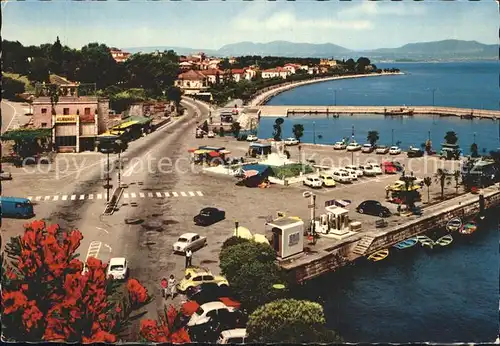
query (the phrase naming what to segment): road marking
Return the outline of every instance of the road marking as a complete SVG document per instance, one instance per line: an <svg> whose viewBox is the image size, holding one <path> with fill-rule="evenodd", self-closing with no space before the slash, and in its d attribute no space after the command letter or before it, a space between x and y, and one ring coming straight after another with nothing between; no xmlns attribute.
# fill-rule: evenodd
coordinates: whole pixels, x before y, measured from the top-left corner
<svg viewBox="0 0 500 346"><path fill-rule="evenodd" d="M182 191L179 192L150 192L146 193L140 192L136 193L132 192L126 193L122 193L125 199L141 197L139 198L157 198L180 197L178 196L186 197L190 197L205 196L201 191L187 191L189 192ZM72 195L67 195L37 196L36 197L32 196L27 197L27 199L41 201L39 200L50 201L59 201L57 200L68 201L69 199L72 201L76 200L78 195L74 194ZM106 199L106 193L99 193L97 194L83 194L79 195L79 200L99 200ZM344 185L336 187L339 188L345 187ZM350 187L354 184L349 184Z"/></svg>
<svg viewBox="0 0 500 346"><path fill-rule="evenodd" d="M170 197L170 193L169 192L165 192L165 197Z"/></svg>
<svg viewBox="0 0 500 346"><path fill-rule="evenodd" d="M123 194L125 199L128 199L129 198L129 194L127 193L125 193Z"/></svg>
<svg viewBox="0 0 500 346"><path fill-rule="evenodd" d="M109 232L105 229L100 227L96 227L96 229L103 231L109 234Z"/></svg>
<svg viewBox="0 0 500 346"><path fill-rule="evenodd" d="M93 194L89 194L88 199L91 200L93 199Z"/></svg>
<svg viewBox="0 0 500 346"><path fill-rule="evenodd" d="M43 196L37 196L36 199L36 201L40 201L42 197Z"/></svg>
<svg viewBox="0 0 500 346"><path fill-rule="evenodd" d="M135 193L131 193L131 197L134 198L136 198L136 194Z"/></svg>
<svg viewBox="0 0 500 346"><path fill-rule="evenodd" d="M72 195L71 198L71 200L75 200L76 199L76 195Z"/></svg>
<svg viewBox="0 0 500 346"><path fill-rule="evenodd" d="M178 197L178 193L176 192L172 192L172 193L174 197Z"/></svg>
<svg viewBox="0 0 500 346"><path fill-rule="evenodd" d="M203 196L203 193L201 191L197 191L197 193L199 196Z"/></svg>
<svg viewBox="0 0 500 346"><path fill-rule="evenodd" d="M148 195L148 197L152 198L153 197L153 193L149 192Z"/></svg>
<svg viewBox="0 0 500 346"><path fill-rule="evenodd" d="M139 195L141 198L145 198L145 194L143 193L139 193Z"/></svg>
<svg viewBox="0 0 500 346"><path fill-rule="evenodd" d="M46 201L50 200L51 196L45 196L45 201Z"/></svg>
<svg viewBox="0 0 500 346"><path fill-rule="evenodd" d="M82 194L81 196L80 194L80 200L83 200L85 197L86 196Z"/></svg>
<svg viewBox="0 0 500 346"><path fill-rule="evenodd" d="M88 258L91 257L98 258L98 256L100 249L102 245L102 242L98 241L92 241L89 246L85 262L87 262Z"/></svg>
<svg viewBox="0 0 500 346"><path fill-rule="evenodd" d="M107 244L104 244L105 247L109 249L110 252L112 252L112 248Z"/></svg>
<svg viewBox="0 0 500 346"><path fill-rule="evenodd" d="M9 129L12 123L17 116L18 113L17 112L16 108L9 103L5 101L3 101L3 102L14 110L14 114L11 119L5 130L6 132Z"/></svg>
<svg viewBox="0 0 500 346"><path fill-rule="evenodd" d="M63 201L67 200L67 197L69 196L65 195L63 197L62 195L62 200L65 200Z"/></svg>
<svg viewBox="0 0 500 346"><path fill-rule="evenodd" d="M97 194L97 199L100 200L102 199L102 194Z"/></svg>
<svg viewBox="0 0 500 346"><path fill-rule="evenodd" d="M59 200L59 196L57 194L55 197L54 195L53 201L58 201Z"/></svg>
<svg viewBox="0 0 500 346"><path fill-rule="evenodd" d="M190 196L195 196L195 193L191 191L188 192Z"/></svg>
<svg viewBox="0 0 500 346"><path fill-rule="evenodd" d="M181 192L181 196L186 197L187 195L185 192Z"/></svg>
<svg viewBox="0 0 500 346"><path fill-rule="evenodd" d="M156 196L162 198L163 197L161 193L160 192L156 192Z"/></svg>

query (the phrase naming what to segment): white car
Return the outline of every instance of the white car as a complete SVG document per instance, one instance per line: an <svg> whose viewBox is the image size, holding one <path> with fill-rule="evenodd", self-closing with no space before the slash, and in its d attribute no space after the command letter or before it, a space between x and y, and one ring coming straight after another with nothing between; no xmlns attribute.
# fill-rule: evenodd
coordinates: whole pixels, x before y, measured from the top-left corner
<svg viewBox="0 0 500 346"><path fill-rule="evenodd" d="M215 133L213 131L209 131L207 135L208 138L214 138L215 137Z"/></svg>
<svg viewBox="0 0 500 346"><path fill-rule="evenodd" d="M375 163L371 163L370 166L371 166L373 171L378 175L383 174L382 168L381 168L379 164Z"/></svg>
<svg viewBox="0 0 500 346"><path fill-rule="evenodd" d="M353 180L357 180L358 178L358 176L356 172L355 171L344 168L340 168L339 170L340 172L344 172L348 173L350 178L351 178L351 182Z"/></svg>
<svg viewBox="0 0 500 346"><path fill-rule="evenodd" d="M258 139L259 138L255 135L252 134L248 135L246 140L249 141L257 141Z"/></svg>
<svg viewBox="0 0 500 346"><path fill-rule="evenodd" d="M336 142L333 147L334 150L345 150L347 146L344 142Z"/></svg>
<svg viewBox="0 0 500 346"><path fill-rule="evenodd" d="M202 248L206 245L207 241L206 237L198 235L197 233L183 233L173 245L173 251L176 252L185 253L189 249L192 251Z"/></svg>
<svg viewBox="0 0 500 346"><path fill-rule="evenodd" d="M318 177L312 176L314 177L308 176L310 177L306 177L302 184L310 187L313 188L321 188L323 184L323 181Z"/></svg>
<svg viewBox="0 0 500 346"><path fill-rule="evenodd" d="M361 150L361 145L356 142L351 142L348 146L347 144L346 150L349 151L356 151Z"/></svg>
<svg viewBox="0 0 500 346"><path fill-rule="evenodd" d="M397 155L401 154L401 149L399 147L395 146L391 146L389 150L389 154L392 155Z"/></svg>
<svg viewBox="0 0 500 346"><path fill-rule="evenodd" d="M220 311L224 311L221 313L234 312L236 308L226 306L223 302L210 302L201 305L198 309L191 317L187 325L190 327L203 324L208 322L214 317L216 318Z"/></svg>
<svg viewBox="0 0 500 346"><path fill-rule="evenodd" d="M375 151L377 155L378 154L388 154L390 149L389 147L382 145L381 145L377 147Z"/></svg>
<svg viewBox="0 0 500 346"><path fill-rule="evenodd" d="M375 148L370 144L364 144L361 149L362 153L371 153L373 152Z"/></svg>
<svg viewBox="0 0 500 346"><path fill-rule="evenodd" d="M245 328L236 328L238 329L234 329L222 331L217 341L217 344L243 344L245 343L248 336Z"/></svg>
<svg viewBox="0 0 500 346"><path fill-rule="evenodd" d="M332 176L335 181L343 183L350 183L352 182L351 177L351 175L346 171L337 170L332 173Z"/></svg>
<svg viewBox="0 0 500 346"><path fill-rule="evenodd" d="M111 276L115 280L123 280L127 278L129 270L128 265L128 264L125 258L121 257L117 258L111 258L108 265L107 272L107 277Z"/></svg>
<svg viewBox="0 0 500 346"><path fill-rule="evenodd" d="M294 145L298 145L299 143L299 141L295 138L290 137L290 138L285 139L284 142L285 145L293 146Z"/></svg>
<svg viewBox="0 0 500 346"><path fill-rule="evenodd" d="M355 172L358 177L362 177L364 175L363 170L358 167L359 166L353 165L348 165L344 167L346 170Z"/></svg>
<svg viewBox="0 0 500 346"><path fill-rule="evenodd" d="M376 173L371 165L360 165L359 167L363 172L364 176L375 176L376 174Z"/></svg>

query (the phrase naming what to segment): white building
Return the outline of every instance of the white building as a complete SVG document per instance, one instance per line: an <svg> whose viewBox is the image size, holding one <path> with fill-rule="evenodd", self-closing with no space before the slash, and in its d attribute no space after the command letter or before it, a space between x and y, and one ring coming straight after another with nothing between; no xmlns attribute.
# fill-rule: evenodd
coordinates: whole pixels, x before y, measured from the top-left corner
<svg viewBox="0 0 500 346"><path fill-rule="evenodd" d="M263 79L276 78L281 78L286 79L291 73L290 71L281 67L275 67L277 68L269 69L262 71L261 75Z"/></svg>

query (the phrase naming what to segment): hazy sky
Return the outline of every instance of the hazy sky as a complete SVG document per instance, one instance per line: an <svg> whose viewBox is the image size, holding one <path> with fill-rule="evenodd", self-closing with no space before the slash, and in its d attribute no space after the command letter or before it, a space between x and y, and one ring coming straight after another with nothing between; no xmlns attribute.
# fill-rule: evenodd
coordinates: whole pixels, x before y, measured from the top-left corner
<svg viewBox="0 0 500 346"><path fill-rule="evenodd" d="M43 1L27 0L23 2L10 2L2 5L3 18L2 37L9 40L17 40L26 45L53 42L58 35L63 44L78 48L89 42L101 42L111 46L124 47L169 46L216 49L225 44L244 41L263 42L278 40L313 43L333 43L352 49L392 48L413 42L452 39L475 40L483 43L498 44L498 30L499 14L497 2L492 0L472 2L461 0L446 2L436 0L391 2L385 0L378 3L358 0L349 2L304 0L292 2L279 1L273 2L258 0L251 2L239 0L222 1L212 0L203 2L186 0L177 2L165 1L81 1L61 0Z"/></svg>

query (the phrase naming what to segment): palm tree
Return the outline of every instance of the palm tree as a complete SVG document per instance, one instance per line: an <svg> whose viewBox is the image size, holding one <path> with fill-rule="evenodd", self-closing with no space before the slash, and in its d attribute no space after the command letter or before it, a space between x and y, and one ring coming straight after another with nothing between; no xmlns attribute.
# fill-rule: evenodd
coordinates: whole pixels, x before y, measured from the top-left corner
<svg viewBox="0 0 500 346"><path fill-rule="evenodd" d="M303 136L304 132L304 126L301 124L294 124L292 130L293 133L296 139L300 142L300 138Z"/></svg>
<svg viewBox="0 0 500 346"><path fill-rule="evenodd" d="M444 138L446 142L446 143L451 144L456 144L458 142L458 138L455 132L453 131L448 131L445 136Z"/></svg>
<svg viewBox="0 0 500 346"><path fill-rule="evenodd" d="M379 135L378 131L372 131L374 130L370 131L369 131L367 135L367 140L373 147L379 139Z"/></svg>
<svg viewBox="0 0 500 346"><path fill-rule="evenodd" d="M471 157L477 157L479 156L478 151L478 147L476 143L472 143L470 147Z"/></svg>
<svg viewBox="0 0 500 346"><path fill-rule="evenodd" d="M430 187L432 184L432 178L430 177L425 177L423 180L423 182L427 187L428 203L430 203Z"/></svg>
<svg viewBox="0 0 500 346"><path fill-rule="evenodd" d="M444 192L445 186L450 184L450 177L448 173L444 170L440 168L438 169L437 169L435 177L437 182L440 184L441 192L441 199L444 199Z"/></svg>

